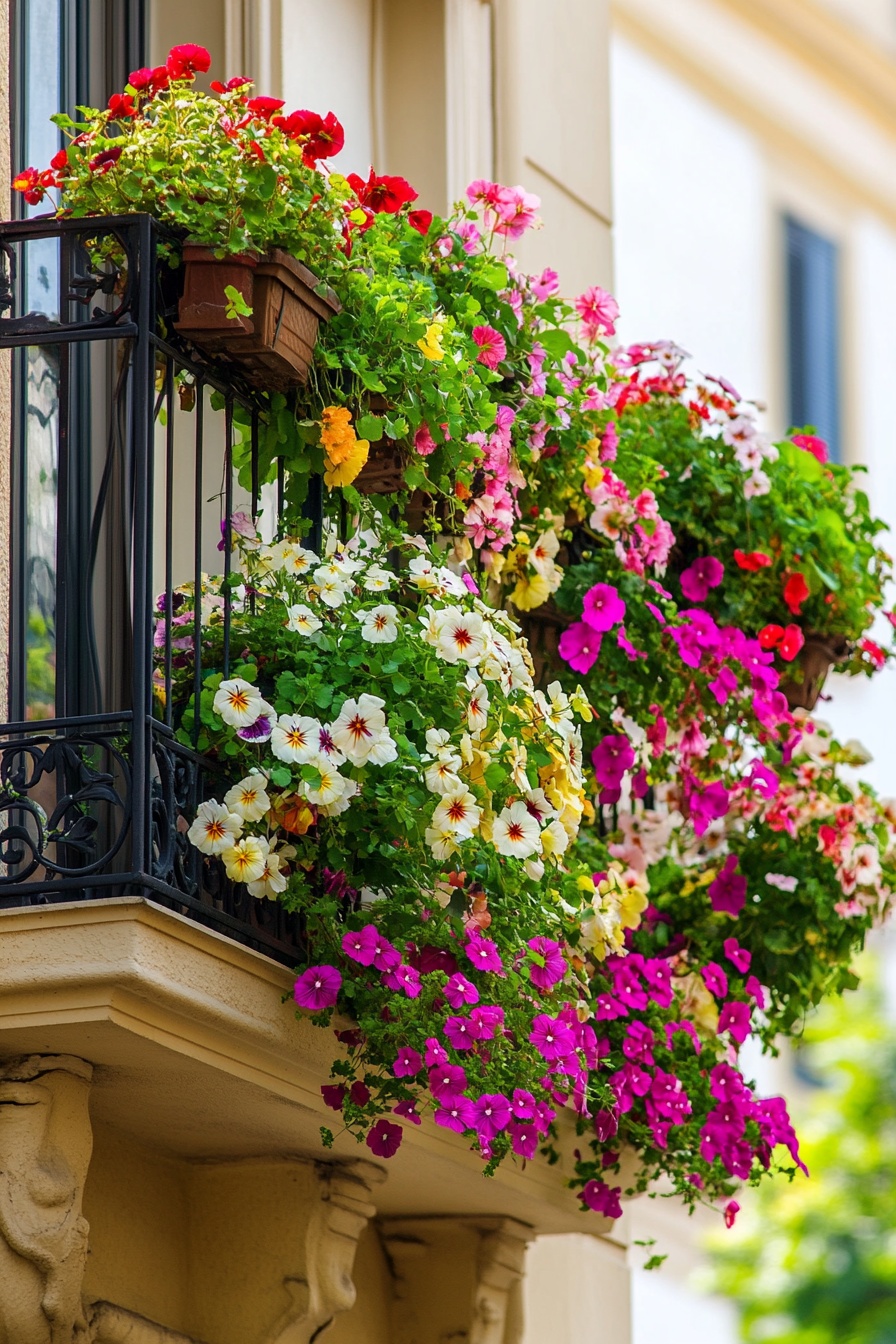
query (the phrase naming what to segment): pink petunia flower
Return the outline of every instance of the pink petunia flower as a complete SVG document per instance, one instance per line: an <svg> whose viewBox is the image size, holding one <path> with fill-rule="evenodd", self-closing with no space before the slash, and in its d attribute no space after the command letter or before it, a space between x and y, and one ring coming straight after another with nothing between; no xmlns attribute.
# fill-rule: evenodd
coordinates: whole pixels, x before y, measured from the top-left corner
<svg viewBox="0 0 896 1344"><path fill-rule="evenodd" d="M374 1155L383 1158L391 1158L397 1151L401 1144L403 1137L403 1131L400 1125L395 1124L384 1119L378 1119L367 1134L365 1141L368 1147Z"/></svg>
<svg viewBox="0 0 896 1344"><path fill-rule="evenodd" d="M342 982L342 976L336 968L328 965L308 968L296 981L294 988L294 998L299 1007L309 1012L319 1012L335 1005Z"/></svg>
<svg viewBox="0 0 896 1344"><path fill-rule="evenodd" d="M599 656L602 636L582 620L570 626L561 634L558 646L560 655L574 671L584 674L590 671Z"/></svg>
<svg viewBox="0 0 896 1344"><path fill-rule="evenodd" d="M502 335L489 325L482 325L474 328L472 332L472 338L480 350L476 360L482 363L491 370L496 370L500 362L505 359L507 354L506 343Z"/></svg>
<svg viewBox="0 0 896 1344"><path fill-rule="evenodd" d="M711 589L716 588L722 582L724 575L724 564L711 555L699 558L680 574L680 582L683 593L688 600L696 602L704 602Z"/></svg>
<svg viewBox="0 0 896 1344"><path fill-rule="evenodd" d="M582 320L584 334L587 341L594 341L602 334L610 336L615 335L615 322L619 315L619 307L614 297L599 286L592 286L575 299L575 307Z"/></svg>
<svg viewBox="0 0 896 1344"><path fill-rule="evenodd" d="M612 585L598 582L584 594L582 620L594 630L600 633L608 631L625 618L626 606L624 600L619 597L618 590Z"/></svg>
<svg viewBox="0 0 896 1344"><path fill-rule="evenodd" d="M423 1070L423 1059L417 1051L409 1047L403 1047L399 1052L393 1065L392 1073L396 1078L405 1077L414 1077Z"/></svg>

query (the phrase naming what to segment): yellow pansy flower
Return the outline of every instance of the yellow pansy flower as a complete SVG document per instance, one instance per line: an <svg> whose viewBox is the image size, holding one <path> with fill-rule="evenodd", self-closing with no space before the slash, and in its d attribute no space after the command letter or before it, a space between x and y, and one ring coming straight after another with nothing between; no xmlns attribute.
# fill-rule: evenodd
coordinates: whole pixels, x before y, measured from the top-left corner
<svg viewBox="0 0 896 1344"><path fill-rule="evenodd" d="M441 361L444 357L444 351L441 344L443 329L443 323L436 321L427 326L425 336L415 343L427 359L436 362Z"/></svg>

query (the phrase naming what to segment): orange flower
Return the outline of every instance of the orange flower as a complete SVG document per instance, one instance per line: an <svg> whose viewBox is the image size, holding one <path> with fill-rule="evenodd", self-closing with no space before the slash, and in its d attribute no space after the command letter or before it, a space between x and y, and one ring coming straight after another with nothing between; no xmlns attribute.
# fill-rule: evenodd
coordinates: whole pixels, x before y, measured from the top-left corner
<svg viewBox="0 0 896 1344"><path fill-rule="evenodd" d="M304 835L317 820L315 809L304 799L295 794L285 794L274 800L272 808L272 815L278 826L291 835Z"/></svg>

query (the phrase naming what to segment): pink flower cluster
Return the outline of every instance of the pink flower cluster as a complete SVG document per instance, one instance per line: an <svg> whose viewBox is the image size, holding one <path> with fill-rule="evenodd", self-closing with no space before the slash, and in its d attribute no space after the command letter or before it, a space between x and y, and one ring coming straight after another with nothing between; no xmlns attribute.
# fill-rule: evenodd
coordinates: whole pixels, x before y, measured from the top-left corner
<svg viewBox="0 0 896 1344"><path fill-rule="evenodd" d="M585 486L585 493L594 507L588 523L593 530L613 541L617 557L627 570L643 577L649 567L660 576L664 573L675 538L670 526L659 514L657 502L653 491L644 489L632 500L627 484L607 468L601 481L595 486ZM607 442L608 425L604 437Z"/></svg>
<svg viewBox="0 0 896 1344"><path fill-rule="evenodd" d="M500 552L512 541L515 519L520 517L515 494L524 483L523 479L513 460L511 429L516 418L515 410L501 404L497 410L495 426L489 435L479 432L468 435L468 442L479 444L482 450L481 469L484 486L482 491L471 503L464 517L464 530L475 547Z"/></svg>
<svg viewBox="0 0 896 1344"><path fill-rule="evenodd" d="M540 198L520 186L508 187L483 179L472 181L467 189L467 195L470 202L482 210L485 223L488 229L495 234L516 239L539 223L537 212L541 203Z"/></svg>
<svg viewBox="0 0 896 1344"><path fill-rule="evenodd" d="M780 1143L787 1148L796 1166L808 1176L808 1170L799 1157L799 1146L783 1098L775 1097L757 1100L739 1072L725 1062L720 1062L712 1069L710 1087L717 1104L709 1113L701 1131L701 1154L708 1163L718 1158L730 1176L747 1180L756 1157L767 1167L774 1147ZM751 1121L759 1127L760 1137L757 1145L747 1138L747 1126Z"/></svg>

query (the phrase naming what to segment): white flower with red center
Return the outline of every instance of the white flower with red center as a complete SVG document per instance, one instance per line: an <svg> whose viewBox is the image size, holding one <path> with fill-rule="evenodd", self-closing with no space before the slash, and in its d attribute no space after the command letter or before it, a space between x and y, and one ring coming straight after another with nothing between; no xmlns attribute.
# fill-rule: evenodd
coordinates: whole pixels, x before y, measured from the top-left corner
<svg viewBox="0 0 896 1344"><path fill-rule="evenodd" d="M204 854L220 854L231 846L241 833L243 826L243 818L224 804L213 800L200 804L196 817L187 833L190 842Z"/></svg>
<svg viewBox="0 0 896 1344"><path fill-rule="evenodd" d="M398 637L398 613L396 608L390 604L383 604L372 609L360 613L362 638L371 643L393 643Z"/></svg>
<svg viewBox="0 0 896 1344"><path fill-rule="evenodd" d="M224 850L221 855L227 875L231 880L240 883L259 882L265 870L268 853L268 843L265 839L248 836L238 841L229 848Z"/></svg>
<svg viewBox="0 0 896 1344"><path fill-rule="evenodd" d="M303 577L309 574L315 566L320 565L320 558L312 551L304 548L296 542L285 541L278 544L279 568L294 577Z"/></svg>
<svg viewBox="0 0 896 1344"><path fill-rule="evenodd" d="M321 628L322 622L318 616L305 604L295 604L287 608L288 618L286 624L287 630L305 635L312 634Z"/></svg>
<svg viewBox="0 0 896 1344"><path fill-rule="evenodd" d="M492 842L497 852L503 855L526 859L539 853L541 849L541 830L538 822L530 813L525 803L521 801L517 801L503 809L493 824Z"/></svg>
<svg viewBox="0 0 896 1344"><path fill-rule="evenodd" d="M319 753L319 736L321 728L319 721L308 716L294 715L281 715L271 735L271 750L278 759L290 764L301 764L314 761Z"/></svg>
<svg viewBox="0 0 896 1344"><path fill-rule="evenodd" d="M386 592L395 584L396 576L380 566L373 564L361 580L361 585L367 592Z"/></svg>
<svg viewBox="0 0 896 1344"><path fill-rule="evenodd" d="M583 776L583 749L580 729L576 727L572 733L564 738L562 748L571 786L575 789L581 788Z"/></svg>
<svg viewBox="0 0 896 1344"><path fill-rule="evenodd" d="M458 848L456 832L448 828L432 826L425 830L425 841L436 860L443 861L456 852Z"/></svg>
<svg viewBox="0 0 896 1344"><path fill-rule="evenodd" d="M445 753L444 756L434 762L426 768L425 773L426 786L430 792L441 795L449 794L463 788L457 772L461 765L460 758L452 753Z"/></svg>
<svg viewBox="0 0 896 1344"><path fill-rule="evenodd" d="M336 747L353 765L359 766L367 763L384 764L396 758L397 748L389 732L383 712L384 700L377 696L363 694L357 699L349 699L345 701L337 718L329 727Z"/></svg>
<svg viewBox="0 0 896 1344"><path fill-rule="evenodd" d="M303 780L300 785L300 792L310 803L324 807L329 807L337 803L344 796L348 780L325 758L319 756L307 763L316 769L318 776L317 780Z"/></svg>
<svg viewBox="0 0 896 1344"><path fill-rule="evenodd" d="M213 701L213 709L229 725L237 728L251 726L263 712L264 702L258 688L241 678L234 678L221 682Z"/></svg>
<svg viewBox="0 0 896 1344"><path fill-rule="evenodd" d="M267 778L260 773L253 773L246 777L228 791L224 797L225 805L244 820L252 822L260 820L270 810L270 802L266 789Z"/></svg>
<svg viewBox="0 0 896 1344"><path fill-rule="evenodd" d="M856 845L849 854L845 857L845 861L854 869L857 884L861 886L874 886L880 878L881 872L879 853L876 846L869 843Z"/></svg>
<svg viewBox="0 0 896 1344"><path fill-rule="evenodd" d="M510 746L510 753L508 762L513 783L521 790L528 790L530 784L526 769L528 754L526 744L512 738Z"/></svg>
<svg viewBox="0 0 896 1344"><path fill-rule="evenodd" d="M448 609L438 613L436 623L438 634L437 651L444 661L451 663L465 662L471 665L478 663L485 654L487 646L485 623L480 615L455 609Z"/></svg>
<svg viewBox="0 0 896 1344"><path fill-rule="evenodd" d="M728 446L737 449L749 444L758 435L757 426L748 416L738 415L723 425L721 437Z"/></svg>
<svg viewBox="0 0 896 1344"><path fill-rule="evenodd" d="M319 805L318 809L321 814L330 817L335 817L347 811L351 804L352 799L360 793L360 786L356 780L350 778L342 777L343 783L343 790L337 799L330 803Z"/></svg>
<svg viewBox="0 0 896 1344"><path fill-rule="evenodd" d="M527 789L524 798L527 808L533 817L541 824L557 816L557 812L548 799L543 789Z"/></svg>
<svg viewBox="0 0 896 1344"><path fill-rule="evenodd" d="M481 810L477 805L474 795L461 783L461 786L442 796L434 811L432 818L432 827L440 831L450 831L458 838L471 838L481 818Z"/></svg>
<svg viewBox="0 0 896 1344"><path fill-rule="evenodd" d="M275 900L285 890L289 875L286 866L288 859L295 857L296 851L292 845L285 845L278 849L270 848L265 858L265 867L259 878L248 883L248 891L254 897Z"/></svg>
<svg viewBox="0 0 896 1344"><path fill-rule="evenodd" d="M439 589L440 585L439 567L433 560L423 556L415 556L409 563L409 581L415 587L424 592L433 592Z"/></svg>
<svg viewBox="0 0 896 1344"><path fill-rule="evenodd" d="M555 569L554 558L557 554L559 549L559 539L553 529L544 532L536 539L531 548L528 556L529 562L536 571L546 577L550 578L554 575Z"/></svg>
<svg viewBox="0 0 896 1344"><path fill-rule="evenodd" d="M480 733L488 726L488 713L490 706L490 702L487 689L482 682L477 682L470 689L470 695L467 707L467 725L470 732L476 734Z"/></svg>
<svg viewBox="0 0 896 1344"><path fill-rule="evenodd" d="M435 729L431 728L426 730L425 735L425 739L427 751L434 755L438 755L440 751L448 747L450 743L450 733L445 729Z"/></svg>

